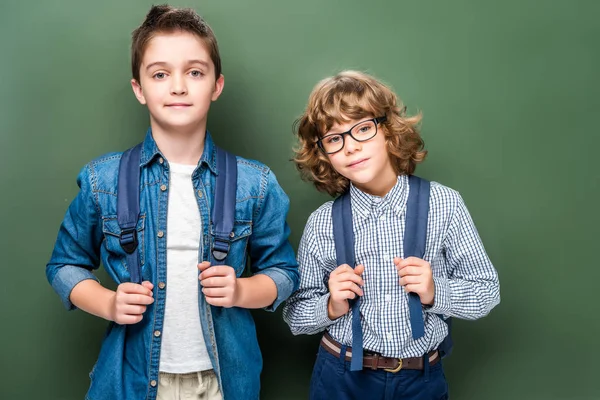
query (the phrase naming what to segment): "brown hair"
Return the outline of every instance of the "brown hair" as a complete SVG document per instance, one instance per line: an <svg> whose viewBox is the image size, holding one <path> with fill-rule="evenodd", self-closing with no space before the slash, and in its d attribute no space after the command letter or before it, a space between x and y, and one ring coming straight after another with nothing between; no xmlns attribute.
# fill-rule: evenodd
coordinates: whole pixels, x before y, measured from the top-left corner
<svg viewBox="0 0 600 400"><path fill-rule="evenodd" d="M140 69L145 49L150 40L158 33L169 33L177 31L189 32L199 37L207 47L212 61L215 67L215 78L218 79L221 74L221 61L216 38L210 26L193 10L188 8L178 9L168 5L161 5L157 6L152 6L143 23L136 29L132 32L131 58L132 76L136 81L140 82Z"/></svg>
<svg viewBox="0 0 600 400"><path fill-rule="evenodd" d="M391 163L397 174L412 174L419 162L423 161L427 153L424 149L424 142L419 133L417 126L421 119L421 114L408 117L405 113L406 108L389 87L367 74L355 71L343 71L336 75L320 81L314 88L310 95L307 107L304 113L294 124L294 130L299 140L299 145L295 150L294 161L304 180L313 182L317 189L333 196L343 193L348 189L350 183L348 179L338 173L329 162L328 156L319 149L316 141L330 130L335 123L339 124L368 117L380 117L385 115L387 119L382 125Z"/></svg>

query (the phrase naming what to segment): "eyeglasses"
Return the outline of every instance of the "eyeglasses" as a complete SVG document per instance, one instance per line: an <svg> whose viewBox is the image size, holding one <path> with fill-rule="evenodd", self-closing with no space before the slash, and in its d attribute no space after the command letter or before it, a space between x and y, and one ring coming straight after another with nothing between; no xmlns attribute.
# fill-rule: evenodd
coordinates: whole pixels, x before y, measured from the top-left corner
<svg viewBox="0 0 600 400"><path fill-rule="evenodd" d="M377 128L378 124L387 121L386 115L381 117L375 118L360 122L347 131L342 133L331 134L324 136L316 141L320 149L327 154L332 154L338 152L343 149L345 142L345 136L350 135L356 142L364 142L374 137L377 133Z"/></svg>

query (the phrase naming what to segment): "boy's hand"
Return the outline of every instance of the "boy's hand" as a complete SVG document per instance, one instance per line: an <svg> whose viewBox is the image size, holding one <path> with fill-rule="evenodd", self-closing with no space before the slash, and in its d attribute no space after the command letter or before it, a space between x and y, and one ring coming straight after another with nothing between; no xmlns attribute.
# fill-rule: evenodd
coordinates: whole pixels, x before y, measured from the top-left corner
<svg viewBox="0 0 600 400"><path fill-rule="evenodd" d="M400 285L403 286L406 292L410 293L412 292L418 294L423 305L433 305L434 302L435 288L430 264L425 260L414 257L403 259L397 257L393 259L400 278Z"/></svg>
<svg viewBox="0 0 600 400"><path fill-rule="evenodd" d="M334 320L349 312L349 306L348 299L353 299L357 296L362 296L363 292L362 288L363 284L363 280L361 276L364 271L364 265L358 265L353 269L347 263L339 266L330 274L328 283L330 294L330 298L328 304L328 315L329 319Z"/></svg>
<svg viewBox="0 0 600 400"><path fill-rule="evenodd" d="M210 262L206 261L198 264L198 268L201 272L199 278L200 282L203 287L202 291L204 294L208 303L214 306L220 306L228 308L236 306L238 294L238 283L235 271L231 266L224 265L210 266Z"/></svg>
<svg viewBox="0 0 600 400"><path fill-rule="evenodd" d="M129 283L123 283L119 285L111 300L109 307L110 319L115 322L122 325L139 323L142 320L143 314L146 310L146 306L154 302L153 294L152 290L154 285L151 282L145 281L141 284Z"/></svg>

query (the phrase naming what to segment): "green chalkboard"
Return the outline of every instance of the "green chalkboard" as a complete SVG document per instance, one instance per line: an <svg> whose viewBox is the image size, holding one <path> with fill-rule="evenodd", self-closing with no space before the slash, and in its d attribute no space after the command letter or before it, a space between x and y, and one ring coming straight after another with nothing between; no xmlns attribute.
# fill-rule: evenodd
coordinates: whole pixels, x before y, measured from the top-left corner
<svg viewBox="0 0 600 400"><path fill-rule="evenodd" d="M226 90L210 112L209 127L217 143L240 155L259 160L271 166L291 200L290 222L295 247L310 213L329 198L301 181L292 163L292 122L301 114L314 83L343 69L361 69L389 83L413 112L423 111L422 133L430 156L417 173L461 191L500 276L502 303L488 317L476 322L457 321L455 328L455 352L445 365L452 399L579 400L600 399L600 386L597 381L600 329L597 290L600 274L595 248L600 224L598 167L600 84L600 1L456 0L455 1L311 0L291 2L230 0L177 3L197 9L215 29L222 54ZM151 1L3 0L0 9L0 244L1 263L0 396L4 399L82 400L89 384L88 375L97 355L106 322L80 312L67 313L46 281L44 270L65 210L76 193L75 175L86 162L105 152L122 150L142 139L148 123L147 112L134 98L129 85L129 35L151 6ZM262 379L262 399L306 399L318 337L293 337L278 313L255 312L265 363ZM101 281L110 285L108 277L100 272Z"/></svg>

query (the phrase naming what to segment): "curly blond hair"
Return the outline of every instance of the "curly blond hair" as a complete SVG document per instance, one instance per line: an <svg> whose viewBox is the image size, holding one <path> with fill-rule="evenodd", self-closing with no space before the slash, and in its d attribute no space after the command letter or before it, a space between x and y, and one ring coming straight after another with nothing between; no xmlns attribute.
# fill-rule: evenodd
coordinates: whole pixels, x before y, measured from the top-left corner
<svg viewBox="0 0 600 400"><path fill-rule="evenodd" d="M333 168L326 154L319 149L317 140L326 134L334 124L347 123L351 120L387 116L386 121L382 123L382 131L385 136L388 152L392 166L398 175L414 173L417 164L423 161L427 154L417 126L421 120L421 113L411 117L405 114L406 109L401 101L389 87L368 74L356 71L344 71L320 81L311 92L306 110L294 125L294 132L298 135L299 145L295 150L294 162L303 179L313 183L318 190L336 196L348 190L350 182Z"/></svg>

